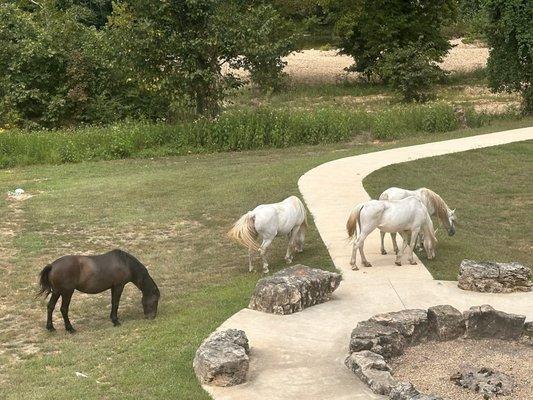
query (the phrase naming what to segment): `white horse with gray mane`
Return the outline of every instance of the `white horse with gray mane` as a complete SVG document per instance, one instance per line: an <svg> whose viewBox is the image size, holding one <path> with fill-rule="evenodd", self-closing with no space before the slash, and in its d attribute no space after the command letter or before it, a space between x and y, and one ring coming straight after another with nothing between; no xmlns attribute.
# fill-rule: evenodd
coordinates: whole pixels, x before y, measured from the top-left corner
<svg viewBox="0 0 533 400"><path fill-rule="evenodd" d="M264 273L268 273L268 261L266 255L266 250L276 236L287 235L289 240L288 246L285 259L288 263L292 263L294 252L302 252L307 226L307 218L305 207L299 198L295 196L291 196L281 202L272 204L264 204L259 206L243 215L234 225L228 233L229 237L249 249L249 272L253 271L252 259L253 251L258 251L262 259ZM259 238L262 240L260 246L257 240Z"/></svg>
<svg viewBox="0 0 533 400"><path fill-rule="evenodd" d="M411 190L395 187L391 187L383 192L378 199L383 200L401 200L411 196L418 198L424 205L431 217L436 215L448 232L449 236L453 236L455 233L455 209L451 210L440 196L431 190L426 188L420 188L415 190ZM397 255L398 253L398 246L396 240L396 232L390 232L394 250ZM381 230L381 252L383 255L387 254L384 245L385 232Z"/></svg>
<svg viewBox="0 0 533 400"><path fill-rule="evenodd" d="M402 249L396 256L395 265L401 265L401 258L409 242L410 252L408 258L410 264L415 264L413 253L415 243L419 232L423 232L425 236L423 244L429 259L434 258L437 239L434 234L432 221L425 206L418 198L411 196L399 201L371 200L357 205L350 214L346 226L348 235L353 242L353 249L350 263L353 269L357 271L356 255L358 249L360 252L364 267L371 267L365 256L363 248L366 237L377 228L385 232L400 232L403 239ZM356 233L359 225L359 234ZM407 233L410 232L410 241Z"/></svg>

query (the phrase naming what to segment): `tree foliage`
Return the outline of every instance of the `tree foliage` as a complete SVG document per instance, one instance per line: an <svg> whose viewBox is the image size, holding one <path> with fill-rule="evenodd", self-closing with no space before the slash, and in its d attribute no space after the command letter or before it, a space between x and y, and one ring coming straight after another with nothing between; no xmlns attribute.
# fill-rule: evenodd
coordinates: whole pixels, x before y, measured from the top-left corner
<svg viewBox="0 0 533 400"><path fill-rule="evenodd" d="M451 47L447 39L441 32L442 26L456 16L456 0L342 0L340 8L341 15L336 25L342 40L340 44L342 53L352 56L356 62L349 69L361 73L368 78L377 76L389 82L403 93L406 99L421 99L425 97L422 93L414 94L418 87L424 89L437 78L435 63L441 61ZM410 77L417 80L409 85Z"/></svg>
<svg viewBox="0 0 533 400"><path fill-rule="evenodd" d="M496 91L518 92L522 95L523 103L523 111L528 114L533 114L533 88L532 84L533 76L533 6L530 0L488 0L487 5L489 20L487 35L488 43L491 49L487 67L490 87Z"/></svg>
<svg viewBox="0 0 533 400"><path fill-rule="evenodd" d="M153 2L148 0L133 0L115 3L110 12L109 3L103 0L46 0L31 3L25 0L0 3L0 68L6 72L0 79L0 124L50 126L68 125L83 122L107 122L125 118L174 119L194 109L198 114L212 116L217 114L227 90L243 83L242 79L223 70L227 67L248 69L254 82L266 88L278 85L283 65L282 58L292 50L290 31L275 9L262 1L226 0L192 0Z"/></svg>

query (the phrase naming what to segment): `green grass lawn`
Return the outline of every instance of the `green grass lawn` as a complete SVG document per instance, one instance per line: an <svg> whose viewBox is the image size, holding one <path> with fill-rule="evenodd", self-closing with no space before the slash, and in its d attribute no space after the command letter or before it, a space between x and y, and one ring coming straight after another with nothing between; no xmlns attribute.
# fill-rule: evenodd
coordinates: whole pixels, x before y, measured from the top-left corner
<svg viewBox="0 0 533 400"><path fill-rule="evenodd" d="M297 192L297 179L312 167L336 158L405 145L532 125L533 120L499 122L489 128L407 138L395 142L349 143L321 146L166 158L91 162L53 166L34 166L0 171L0 193L22 187L35 197L14 204L3 196L0 200L0 383L0 397L8 399L124 399L151 398L208 399L194 377L191 366L193 355L201 340L233 313L246 306L252 289L261 273L247 273L246 251L228 241L224 234L235 219L259 203L277 201ZM123 326L114 328L108 318L110 294L91 295L75 294L72 300L70 318L78 332L74 337L64 333L57 309L55 315L56 333L45 332L45 300L35 298L37 274L45 264L65 254L103 252L118 246L132 253L148 266L162 293L158 317L152 321L143 320L139 294L131 284L126 287L119 312ZM457 206L460 223L455 241L441 241L438 263L447 255L446 243L463 243L469 211L461 202L463 173L473 172L455 170L452 162L448 173L458 176L447 183L459 193L455 196L435 185L435 176L429 185L440 191L452 206ZM333 269L332 262L311 221L306 250L294 260L315 267ZM285 240L281 238L275 241L269 256L273 273L284 267ZM530 168L531 164L518 148L508 162ZM405 175L404 186L415 186L418 173ZM525 206L531 197L513 197L513 205ZM501 231L481 221L484 231L496 235ZM514 237L524 245L525 230L523 226ZM510 208L493 221L506 222ZM480 204L493 202L485 193L478 200ZM489 254L480 244L478 254ZM77 378L76 372L87 374L87 378ZM495 170L503 164L493 163Z"/></svg>
<svg viewBox="0 0 533 400"><path fill-rule="evenodd" d="M449 238L443 228L438 231L437 257L433 260L426 260L425 253L421 255L425 264L436 279L456 280L460 263L462 259L485 260L505 262L516 261L531 267L533 263L533 249L531 239L533 232L533 190L531 185L533 173L533 140L489 148L448 155L388 166L373 173L364 180L364 186L373 198L377 198L384 189L393 186L412 188L427 187L440 194L450 207L457 209L456 214L458 218L456 235ZM386 247L391 250L392 245L387 234Z"/></svg>

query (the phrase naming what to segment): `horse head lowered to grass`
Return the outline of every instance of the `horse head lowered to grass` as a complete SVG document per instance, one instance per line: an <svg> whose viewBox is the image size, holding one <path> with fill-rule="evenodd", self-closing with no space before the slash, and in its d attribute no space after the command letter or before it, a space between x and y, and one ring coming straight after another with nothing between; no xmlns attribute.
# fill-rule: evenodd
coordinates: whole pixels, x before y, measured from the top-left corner
<svg viewBox="0 0 533 400"><path fill-rule="evenodd" d="M40 286L39 294L51 295L47 308L47 321L46 328L51 331L55 330L52 321L52 313L60 296L62 299L61 310L66 330L71 333L76 332L68 317L69 304L74 290L91 294L99 293L111 288L111 320L115 326L120 325L117 314L121 295L125 285L130 282L136 285L142 293L142 306L146 318L152 319L156 316L160 293L157 286L142 263L129 253L117 249L101 255L89 256L69 255L59 258L52 263L44 267L40 274L39 282Z"/></svg>

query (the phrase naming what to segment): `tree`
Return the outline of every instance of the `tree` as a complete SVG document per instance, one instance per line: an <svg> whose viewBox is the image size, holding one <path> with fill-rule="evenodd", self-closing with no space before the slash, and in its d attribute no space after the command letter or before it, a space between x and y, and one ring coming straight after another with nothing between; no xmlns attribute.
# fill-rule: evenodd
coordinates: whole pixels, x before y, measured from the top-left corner
<svg viewBox="0 0 533 400"><path fill-rule="evenodd" d="M432 80L435 76L433 66L446 55L451 46L447 39L441 32L442 26L456 16L456 0L342 0L339 8L341 15L337 23L337 28L341 37L341 52L353 57L355 61L350 70L362 73L369 79L375 75L384 79L389 80L393 78L395 73L394 69L384 67L382 64L386 59L389 64L392 59L405 59L405 54L402 49L419 47L417 51L411 53L417 56L416 62L402 62L397 65L403 69L414 68L411 73L429 72L423 80ZM421 62L427 63L423 68ZM397 70L400 73L410 72Z"/></svg>
<svg viewBox="0 0 533 400"><path fill-rule="evenodd" d="M169 92L183 94L186 101L193 105L198 115L217 116L226 90L243 82L232 73L222 73L222 66L249 68L253 77L264 83L264 77L268 76L269 81L278 76L282 68L281 58L291 50L291 44L280 24L279 15L271 6L236 0L231 1L217 0L188 0L165 2L153 2L149 0L133 0L126 4L117 5L110 19L109 29L120 45L118 51L124 59L130 61L129 68L139 78L156 87L163 87Z"/></svg>
<svg viewBox="0 0 533 400"><path fill-rule="evenodd" d="M533 88L532 84L533 74L533 6L530 0L488 0L487 5L489 20L487 35L490 52L487 67L490 87L495 91L517 92L521 94L523 102L523 112L527 114L533 114Z"/></svg>

